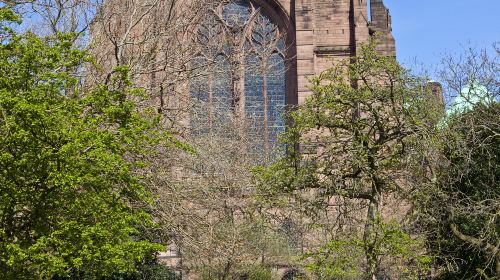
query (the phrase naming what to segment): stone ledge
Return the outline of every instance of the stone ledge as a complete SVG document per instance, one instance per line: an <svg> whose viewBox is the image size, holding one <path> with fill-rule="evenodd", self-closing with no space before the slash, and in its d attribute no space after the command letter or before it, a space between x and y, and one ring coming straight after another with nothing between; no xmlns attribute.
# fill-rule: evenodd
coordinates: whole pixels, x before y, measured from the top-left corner
<svg viewBox="0 0 500 280"><path fill-rule="evenodd" d="M352 51L351 50L350 46L316 46L314 49L314 53L317 55L322 55L326 56L333 55L331 56L340 55L344 55L348 54Z"/></svg>

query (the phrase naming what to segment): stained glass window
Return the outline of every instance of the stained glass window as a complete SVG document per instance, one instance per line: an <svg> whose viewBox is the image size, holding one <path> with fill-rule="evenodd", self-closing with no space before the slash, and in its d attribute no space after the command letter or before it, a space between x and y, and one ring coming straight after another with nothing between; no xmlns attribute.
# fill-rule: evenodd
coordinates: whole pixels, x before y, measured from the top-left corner
<svg viewBox="0 0 500 280"><path fill-rule="evenodd" d="M233 0L228 3L215 9L212 15L207 16L207 21L200 29L200 43L206 45L197 63L200 69L200 74L191 81L190 90L192 98L201 104L206 104L191 121L193 127L197 128L195 133L205 133L224 120L224 112L237 115L249 123L248 133L253 140L251 148L254 152L264 154L271 157L276 150L278 135L285 130L284 116L285 102L285 43L284 36L279 29L261 9L244 0Z"/></svg>

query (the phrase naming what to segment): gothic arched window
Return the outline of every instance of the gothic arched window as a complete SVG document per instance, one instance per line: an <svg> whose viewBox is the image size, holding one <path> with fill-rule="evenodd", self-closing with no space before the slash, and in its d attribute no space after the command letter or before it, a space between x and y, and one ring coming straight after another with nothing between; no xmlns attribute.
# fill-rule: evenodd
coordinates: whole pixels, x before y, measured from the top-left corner
<svg viewBox="0 0 500 280"><path fill-rule="evenodd" d="M190 95L204 105L201 114L191 120L193 126L197 128L198 133L203 133L208 131L218 124L225 121L225 114L229 112L235 116L249 123L248 128L249 134L253 140L251 147L255 152L270 156L276 148L278 134L285 130L284 114L286 102L285 91L286 53L285 35L271 20L261 8L257 7L249 1L241 0L231 0L214 8L198 32L198 42L202 47L198 63L199 68L190 86Z"/></svg>

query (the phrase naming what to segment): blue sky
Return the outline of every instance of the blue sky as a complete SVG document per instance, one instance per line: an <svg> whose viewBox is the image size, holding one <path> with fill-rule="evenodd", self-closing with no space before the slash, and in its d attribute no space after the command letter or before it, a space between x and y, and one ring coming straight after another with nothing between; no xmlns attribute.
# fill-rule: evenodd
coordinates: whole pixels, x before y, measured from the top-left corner
<svg viewBox="0 0 500 280"><path fill-rule="evenodd" d="M390 10L393 20L393 33L396 39L398 60L408 66L412 66L415 59L429 69L434 69L443 54L448 53L454 54L460 53L464 46L487 47L496 41L500 41L500 0L385 0L386 5Z"/></svg>

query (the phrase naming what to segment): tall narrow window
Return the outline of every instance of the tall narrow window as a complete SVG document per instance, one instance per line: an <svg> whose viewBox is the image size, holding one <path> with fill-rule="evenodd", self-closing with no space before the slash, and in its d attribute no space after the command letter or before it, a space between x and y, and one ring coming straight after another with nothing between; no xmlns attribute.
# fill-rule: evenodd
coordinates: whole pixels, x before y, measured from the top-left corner
<svg viewBox="0 0 500 280"><path fill-rule="evenodd" d="M224 117L225 113L230 113L234 116L249 123L247 132L252 140L250 147L255 153L261 153L267 157L273 157L277 147L277 137L285 128L284 116L285 102L285 38L281 31L261 9L248 1L240 0L232 0L215 8L198 31L199 43L203 45L203 49L200 53L200 59L196 62L199 67L198 74L193 80L190 87L191 96L200 104L201 112L191 120L192 126L196 128L197 133L204 133L213 129L219 124L225 121Z"/></svg>

